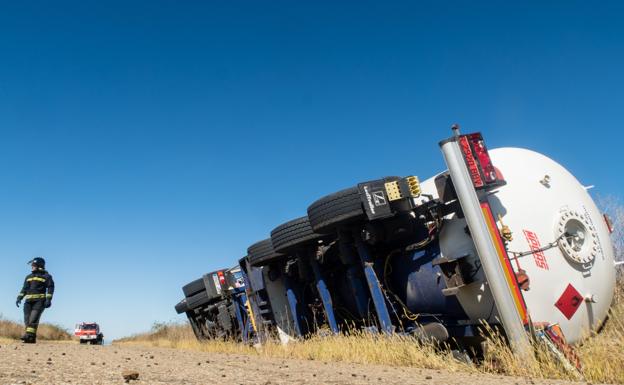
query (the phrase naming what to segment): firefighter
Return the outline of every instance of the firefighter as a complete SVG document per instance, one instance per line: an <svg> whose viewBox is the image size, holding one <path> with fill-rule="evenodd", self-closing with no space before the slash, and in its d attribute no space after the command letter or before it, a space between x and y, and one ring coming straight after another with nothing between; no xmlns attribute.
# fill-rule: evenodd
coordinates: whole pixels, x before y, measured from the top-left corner
<svg viewBox="0 0 624 385"><path fill-rule="evenodd" d="M50 307L54 291L54 282L52 277L45 269L45 261L42 257L37 257L28 262L31 264L32 273L26 276L23 287L16 300L16 306L19 307L23 298L25 301L23 309L24 313L25 334L20 339L25 343L36 343L36 336L38 324L44 309Z"/></svg>

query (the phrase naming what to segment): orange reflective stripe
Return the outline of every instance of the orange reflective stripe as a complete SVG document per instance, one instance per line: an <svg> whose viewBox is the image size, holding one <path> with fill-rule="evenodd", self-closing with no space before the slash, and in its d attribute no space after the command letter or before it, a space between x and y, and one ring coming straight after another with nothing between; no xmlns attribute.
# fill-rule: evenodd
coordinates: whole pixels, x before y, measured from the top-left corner
<svg viewBox="0 0 624 385"><path fill-rule="evenodd" d="M482 211L487 223L491 236L494 241L499 260L504 271L506 280L512 292L516 308L524 324L528 324L528 314L525 302L517 282L515 275L499 232L490 207L486 201L481 204Z"/></svg>

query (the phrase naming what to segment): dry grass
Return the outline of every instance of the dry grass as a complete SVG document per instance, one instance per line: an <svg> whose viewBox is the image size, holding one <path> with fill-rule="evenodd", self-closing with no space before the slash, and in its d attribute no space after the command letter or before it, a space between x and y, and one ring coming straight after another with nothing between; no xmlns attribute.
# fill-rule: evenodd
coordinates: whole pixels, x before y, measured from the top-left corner
<svg viewBox="0 0 624 385"><path fill-rule="evenodd" d="M536 378L577 380L582 378L591 382L624 383L624 285L620 281L609 320L603 331L598 335L587 339L576 351L583 365L583 378L577 373L567 370L554 359L546 348L537 346L536 351L536 360L532 363L522 362L516 359L509 348L501 338L494 337L489 339L489 350L482 365L475 365L455 360L450 352L437 349L432 344L420 344L412 338L400 336L384 336L358 332L349 335L331 336L313 336L312 338L283 346L275 342L266 344L258 349L240 343L224 341L213 341L197 342L189 325L185 324L156 324L150 332L114 341L118 344L136 344L211 352L243 354L268 357L287 358L396 366L410 366L454 371L495 373Z"/></svg>
<svg viewBox="0 0 624 385"><path fill-rule="evenodd" d="M620 279L616 292L614 304L610 312L609 320L604 329L600 334L593 338L588 339L579 349L579 353L584 367L584 373L587 379L597 381L608 381L618 383L624 383L624 280Z"/></svg>
<svg viewBox="0 0 624 385"><path fill-rule="evenodd" d="M277 342L270 342L257 349L251 346L231 341L212 340L201 342L197 341L190 327L185 324L170 324L156 326L153 331L114 341L113 344L135 344L210 352L244 354L268 357L303 359L308 360L335 361L368 364L380 364L396 366L413 366L436 369L456 370L477 370L471 365L454 360L450 352L441 352L430 345L419 344L412 338L397 335L385 336L368 333L357 332L350 335L328 336L317 335L305 340L283 346Z"/></svg>
<svg viewBox="0 0 624 385"><path fill-rule="evenodd" d="M581 345L576 347L576 352L580 359L583 368L581 377L577 372L567 370L554 359L546 347L540 346L536 347L536 361L532 363L522 362L516 359L507 345L499 338L490 339L491 352L487 354L482 370L513 375L541 378L567 379L572 380L584 379L591 382L624 383L624 321L624 283L621 279L617 286L613 306L610 311L609 319L603 330L599 334L586 339Z"/></svg>
<svg viewBox="0 0 624 385"><path fill-rule="evenodd" d="M73 337L68 331L60 326L52 324L43 323L39 325L37 333L37 340L52 340L54 341L69 340ZM24 333L24 326L13 321L3 319L0 315L0 338L14 340L18 340Z"/></svg>
<svg viewBox="0 0 624 385"><path fill-rule="evenodd" d="M148 342L153 342L161 344L170 344L172 348L178 346L172 346L180 342L196 340L191 327L187 324L163 323L154 323L151 330L147 332L133 335L129 337L122 338L114 341L114 343Z"/></svg>

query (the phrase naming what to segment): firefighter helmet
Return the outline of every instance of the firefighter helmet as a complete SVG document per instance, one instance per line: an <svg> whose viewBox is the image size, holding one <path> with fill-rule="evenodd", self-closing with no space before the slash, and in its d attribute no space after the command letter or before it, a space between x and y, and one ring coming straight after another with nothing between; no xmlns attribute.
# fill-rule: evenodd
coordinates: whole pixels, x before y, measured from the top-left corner
<svg viewBox="0 0 624 385"><path fill-rule="evenodd" d="M34 265L40 268L45 268L45 260L41 257L37 257L28 262L29 264Z"/></svg>

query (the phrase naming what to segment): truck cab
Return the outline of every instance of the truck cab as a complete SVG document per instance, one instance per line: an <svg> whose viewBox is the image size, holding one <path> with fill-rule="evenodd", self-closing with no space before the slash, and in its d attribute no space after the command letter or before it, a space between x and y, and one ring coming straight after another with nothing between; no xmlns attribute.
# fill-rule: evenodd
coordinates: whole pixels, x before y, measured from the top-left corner
<svg viewBox="0 0 624 385"><path fill-rule="evenodd" d="M98 324L94 322L88 323L84 322L76 325L74 335L79 338L80 344L87 344L89 343L93 345L102 345L104 336L101 332Z"/></svg>

